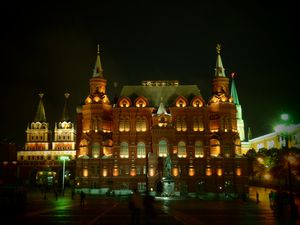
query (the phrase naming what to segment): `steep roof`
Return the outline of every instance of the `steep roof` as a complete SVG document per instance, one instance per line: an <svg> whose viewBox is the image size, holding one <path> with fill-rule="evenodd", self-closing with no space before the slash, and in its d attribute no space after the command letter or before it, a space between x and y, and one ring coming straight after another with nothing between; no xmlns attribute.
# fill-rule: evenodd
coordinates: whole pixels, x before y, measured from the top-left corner
<svg viewBox="0 0 300 225"><path fill-rule="evenodd" d="M162 98L165 105L168 106L172 105L177 97L179 96L183 96L189 100L190 100L195 96L201 96L200 90L199 89L197 85L181 85L159 86L149 86L137 85L134 85L130 86L123 86L120 96L121 97L127 97L134 101L138 96L143 96L149 100L150 106L159 107Z"/></svg>
<svg viewBox="0 0 300 225"><path fill-rule="evenodd" d="M34 121L35 122L46 122L46 118L45 111L42 98L43 98L44 94L42 93L39 94L40 99L37 110L36 115Z"/></svg>
<svg viewBox="0 0 300 225"><path fill-rule="evenodd" d="M70 121L70 116L68 104L68 99L70 95L69 93L65 93L64 96L65 94L65 102L62 114L62 120L60 121Z"/></svg>

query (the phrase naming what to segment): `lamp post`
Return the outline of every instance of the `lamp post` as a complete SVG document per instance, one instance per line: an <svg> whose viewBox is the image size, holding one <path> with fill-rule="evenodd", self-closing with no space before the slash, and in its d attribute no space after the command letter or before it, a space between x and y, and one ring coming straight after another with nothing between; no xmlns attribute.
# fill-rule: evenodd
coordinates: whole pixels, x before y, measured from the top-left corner
<svg viewBox="0 0 300 225"><path fill-rule="evenodd" d="M62 181L62 195L64 195L64 187L65 173L65 161L67 160L68 162L69 158L68 156L61 156L60 159L61 160L63 161L63 166Z"/></svg>

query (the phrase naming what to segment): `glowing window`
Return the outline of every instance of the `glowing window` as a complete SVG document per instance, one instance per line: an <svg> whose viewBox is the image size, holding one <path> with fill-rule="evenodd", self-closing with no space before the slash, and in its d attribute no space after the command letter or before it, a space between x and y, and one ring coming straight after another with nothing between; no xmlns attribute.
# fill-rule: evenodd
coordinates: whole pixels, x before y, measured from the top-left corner
<svg viewBox="0 0 300 225"><path fill-rule="evenodd" d="M178 117L176 121L176 130L179 131L186 131L187 129L187 125L184 117Z"/></svg>
<svg viewBox="0 0 300 225"><path fill-rule="evenodd" d="M236 174L237 176L241 176L242 174L242 169L239 167L237 167L236 170Z"/></svg>
<svg viewBox="0 0 300 225"><path fill-rule="evenodd" d="M146 123L147 125L146 118L144 117L137 117L136 120L136 131L139 132L144 132L147 130Z"/></svg>
<svg viewBox="0 0 300 225"><path fill-rule="evenodd" d="M167 142L165 140L161 140L159 143L159 150L158 155L161 157L166 157L168 152Z"/></svg>
<svg viewBox="0 0 300 225"><path fill-rule="evenodd" d="M179 107L186 107L186 102L181 96L176 102L176 106Z"/></svg>
<svg viewBox="0 0 300 225"><path fill-rule="evenodd" d="M93 158L98 158L100 155L100 144L97 142L96 142L92 144L92 154Z"/></svg>
<svg viewBox="0 0 300 225"><path fill-rule="evenodd" d="M136 103L136 107L146 107L146 101L143 99L141 98L137 100Z"/></svg>
<svg viewBox="0 0 300 225"><path fill-rule="evenodd" d="M198 158L200 157L201 158L205 157L204 156L204 151L203 142L200 140L199 140L195 142L195 157Z"/></svg>
<svg viewBox="0 0 300 225"><path fill-rule="evenodd" d="M128 158L129 156L129 152L128 143L126 142L121 142L120 147L120 157L123 158Z"/></svg>
<svg viewBox="0 0 300 225"><path fill-rule="evenodd" d="M200 117L194 117L193 130L196 131L202 131L204 130L203 119Z"/></svg>
<svg viewBox="0 0 300 225"><path fill-rule="evenodd" d="M86 167L84 168L83 169L83 177L88 177L88 168Z"/></svg>
<svg viewBox="0 0 300 225"><path fill-rule="evenodd" d="M210 155L215 157L219 155L220 153L220 144L219 140L215 139L210 139Z"/></svg>
<svg viewBox="0 0 300 225"><path fill-rule="evenodd" d="M130 104L129 100L125 99L122 99L119 104L120 107L129 107L130 105Z"/></svg>
<svg viewBox="0 0 300 225"><path fill-rule="evenodd" d="M211 176L212 174L212 168L211 167L207 167L206 170L206 176Z"/></svg>
<svg viewBox="0 0 300 225"><path fill-rule="evenodd" d="M234 145L235 143L235 154L240 155L241 155L241 143L239 139L236 139Z"/></svg>
<svg viewBox="0 0 300 225"><path fill-rule="evenodd" d="M83 139L83 141L82 139L79 145L79 155L82 156L86 156L88 153L88 149L87 144L88 146L87 140Z"/></svg>
<svg viewBox="0 0 300 225"><path fill-rule="evenodd" d="M145 158L146 156L146 152L145 143L141 142L140 141L137 145L137 158Z"/></svg>
<svg viewBox="0 0 300 225"><path fill-rule="evenodd" d="M185 142L181 141L178 143L178 157L181 158L185 158L186 156L186 146Z"/></svg>
<svg viewBox="0 0 300 225"><path fill-rule="evenodd" d="M126 132L130 131L130 127L129 118L127 117L121 117L119 123L119 131L122 132Z"/></svg>

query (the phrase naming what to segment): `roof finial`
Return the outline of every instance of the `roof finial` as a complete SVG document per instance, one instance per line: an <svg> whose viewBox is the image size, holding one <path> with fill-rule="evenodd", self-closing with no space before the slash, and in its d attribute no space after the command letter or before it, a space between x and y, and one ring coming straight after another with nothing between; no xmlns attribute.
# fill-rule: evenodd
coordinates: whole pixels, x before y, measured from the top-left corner
<svg viewBox="0 0 300 225"><path fill-rule="evenodd" d="M217 54L220 54L221 49L221 45L219 44L217 44L216 49Z"/></svg>
<svg viewBox="0 0 300 225"><path fill-rule="evenodd" d="M100 46L101 45L97 44L97 53L99 56L100 52Z"/></svg>

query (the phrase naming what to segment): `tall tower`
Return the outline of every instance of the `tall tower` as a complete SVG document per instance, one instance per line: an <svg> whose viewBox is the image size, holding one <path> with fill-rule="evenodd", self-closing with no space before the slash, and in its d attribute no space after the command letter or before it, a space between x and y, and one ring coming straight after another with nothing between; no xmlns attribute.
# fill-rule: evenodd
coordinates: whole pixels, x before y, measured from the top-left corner
<svg viewBox="0 0 300 225"><path fill-rule="evenodd" d="M52 143L52 149L54 150L65 151L65 155L69 155L70 154L69 150L75 150L75 145L76 133L75 129L74 124L71 120L69 112L68 100L70 95L69 93L65 93L64 95L65 97L65 101L61 119L58 123L55 123L54 134L54 140ZM71 157L73 158L75 155Z"/></svg>
<svg viewBox="0 0 300 225"><path fill-rule="evenodd" d="M220 148L211 149L210 154L214 156L221 155L228 157L232 157L237 154L240 155L241 153L241 145L239 137L237 132L236 109L229 91L229 78L225 74L225 70L223 66L220 53L221 51L221 46L217 44L216 50L217 54L217 58L215 72L215 76L213 80L213 85L212 89L213 95L209 101L208 104L209 117L208 126L212 136L210 143L215 142L216 146L220 145Z"/></svg>
<svg viewBox="0 0 300 225"><path fill-rule="evenodd" d="M237 116L237 126L238 132L240 136L240 140L242 141L246 140L245 139L244 122L242 116L242 108L239 102L239 100L236 87L234 78L235 74L233 73L232 73L231 90L231 96L233 97L233 101L236 107L237 111L236 118Z"/></svg>
<svg viewBox="0 0 300 225"><path fill-rule="evenodd" d="M46 120L46 116L43 102L43 98L44 94L40 92L39 96L40 98L37 110L36 115L33 122L27 127L26 134L27 137L25 145L25 150L49 150L50 146L50 135L49 124Z"/></svg>

